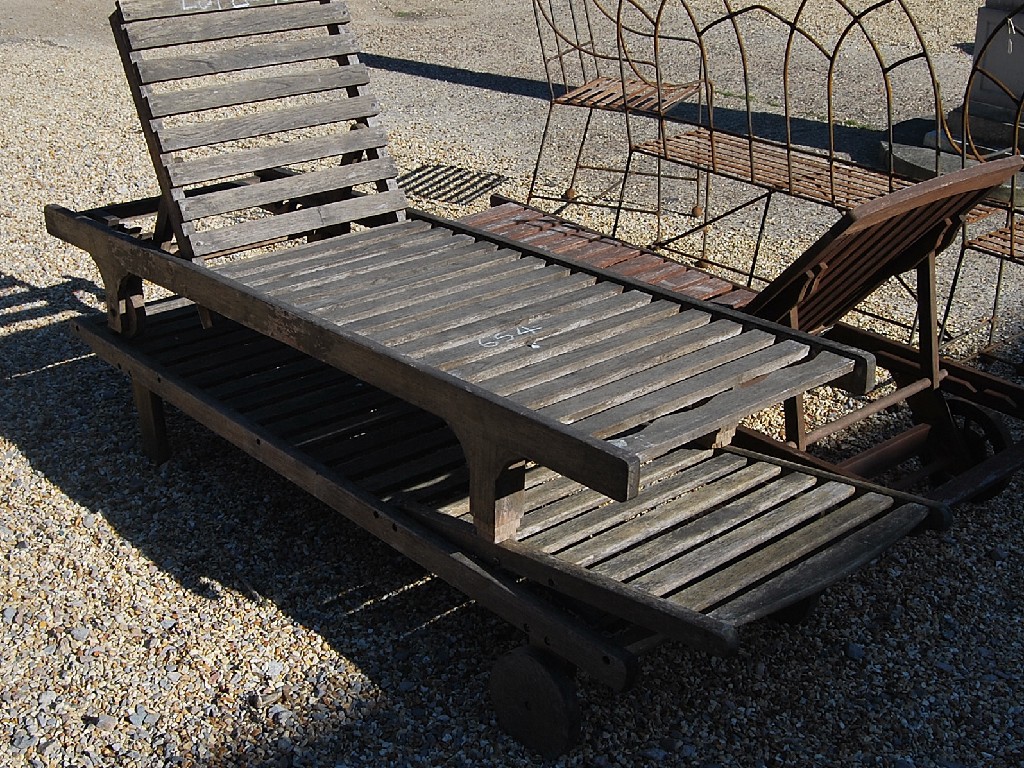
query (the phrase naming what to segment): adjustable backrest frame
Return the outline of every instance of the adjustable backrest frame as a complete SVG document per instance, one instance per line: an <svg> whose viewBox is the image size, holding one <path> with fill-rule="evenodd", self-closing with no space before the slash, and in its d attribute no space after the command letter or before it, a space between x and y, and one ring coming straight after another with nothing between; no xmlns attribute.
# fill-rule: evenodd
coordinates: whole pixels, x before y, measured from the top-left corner
<svg viewBox="0 0 1024 768"><path fill-rule="evenodd" d="M234 0L120 0L110 21L164 198L157 240L172 232L181 256L195 260L251 249L287 239L318 239L347 231L354 224L375 225L405 218L406 201L397 183L398 171L387 150L387 140L377 118L381 106L368 90L369 76L350 28L348 7L338 0L247 0L243 8Z"/></svg>
<svg viewBox="0 0 1024 768"><path fill-rule="evenodd" d="M995 188L1008 181L1024 164L1021 156L1013 156L953 172L874 199L851 210L813 245L758 294L744 309L751 314L808 332L817 332L832 326L891 277L913 269L948 246L958 234L968 212Z"/></svg>

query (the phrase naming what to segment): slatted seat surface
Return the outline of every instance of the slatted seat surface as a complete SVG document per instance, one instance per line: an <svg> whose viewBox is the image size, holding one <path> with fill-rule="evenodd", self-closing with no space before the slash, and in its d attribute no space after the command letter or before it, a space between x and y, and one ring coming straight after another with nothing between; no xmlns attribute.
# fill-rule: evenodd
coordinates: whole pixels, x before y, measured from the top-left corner
<svg viewBox="0 0 1024 768"><path fill-rule="evenodd" d="M556 558L566 566L622 582L629 589L740 625L824 586L874 557L921 521L928 510L919 505L895 502L891 496L790 466L727 450L683 447L650 462L641 494L620 504L543 468L532 468L527 479L525 517L512 547ZM383 502L404 505L412 511L432 510L471 528L466 495L468 474L459 443L443 421L275 341L226 321L208 333L197 327L190 305L171 300L155 310L148 334L134 341L117 340L97 323L79 322L76 330L103 356L126 354L168 386L187 391L218 408L225 418L209 424L234 436L260 430L298 451L298 457L356 484Z"/></svg>
<svg viewBox="0 0 1024 768"><path fill-rule="evenodd" d="M609 77L597 77L580 86L573 88L554 100L556 104L616 112L629 112L641 114L664 115L677 105L699 94L701 84L695 81L676 85L665 85L659 90L656 86L638 79L623 80Z"/></svg>
<svg viewBox="0 0 1024 768"><path fill-rule="evenodd" d="M646 460L701 436L733 425L746 416L780 401L795 387L802 391L852 372L854 360L784 338L736 319L725 319L576 272L533 255L504 248L422 222L410 221L352 236L291 249L285 258L273 253L213 267L216 271L265 296L311 314L333 326L383 344L415 361L479 386L543 416L602 439L623 437Z"/></svg>
<svg viewBox="0 0 1024 768"><path fill-rule="evenodd" d="M111 21L167 202L174 208L170 219L182 254L193 259L244 250L284 238L314 236L365 221L396 221L404 216L405 200L396 182L397 168L386 152L386 137L377 125L379 103L366 89L369 74L358 58L356 40L347 27L351 16L344 2L311 0L252 0L238 7L215 3L183 3L178 0L125 0ZM282 176L281 170L303 172L299 177Z"/></svg>
<svg viewBox="0 0 1024 768"><path fill-rule="evenodd" d="M676 162L774 191L847 210L892 191L909 186L911 182L801 149L729 134L700 127L670 135L663 139L642 143L636 147L637 151Z"/></svg>

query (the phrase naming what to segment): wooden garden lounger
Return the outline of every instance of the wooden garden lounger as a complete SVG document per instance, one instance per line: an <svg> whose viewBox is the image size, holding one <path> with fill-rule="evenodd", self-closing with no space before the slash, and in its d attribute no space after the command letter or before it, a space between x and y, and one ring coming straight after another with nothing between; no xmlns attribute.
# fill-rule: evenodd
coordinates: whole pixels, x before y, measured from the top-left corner
<svg viewBox="0 0 1024 768"><path fill-rule="evenodd" d="M341 2L249 0L244 9L186 0L122 0L111 19L160 183L162 198L79 213L49 205L48 230L93 254L107 291L109 330L81 321L75 329L101 355L132 375L147 450L158 460L167 455L160 403L169 401L526 631L532 641L621 689L631 681L635 654L663 635L718 653L735 647L737 626L804 600L871 559L923 522L944 520L943 510L911 498L727 447L742 418L828 381L862 392L874 382L874 361L866 353L615 275L570 257L508 246L406 208L347 25L349 12ZM502 724L547 753L564 747L572 725L571 705L555 706L537 680L537 655L528 653L496 669L495 698ZM537 586L563 593L643 629L647 639L615 642L531 594ZM142 281L161 286L180 297L145 306Z"/></svg>

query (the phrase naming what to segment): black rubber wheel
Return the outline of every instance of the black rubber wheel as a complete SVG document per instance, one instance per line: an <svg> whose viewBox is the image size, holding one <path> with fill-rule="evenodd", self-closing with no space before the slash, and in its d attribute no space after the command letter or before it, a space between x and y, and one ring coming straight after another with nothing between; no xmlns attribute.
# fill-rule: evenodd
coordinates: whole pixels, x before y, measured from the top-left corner
<svg viewBox="0 0 1024 768"><path fill-rule="evenodd" d="M565 664L558 659L538 649L527 646L516 649L498 659L490 675L490 695L499 726L512 737L547 759L553 759L565 753L577 743L580 737L580 712L575 685Z"/></svg>
<svg viewBox="0 0 1024 768"><path fill-rule="evenodd" d="M949 396L946 399L949 410L972 466L976 465L1013 445L1013 439L1001 416L995 412L962 398ZM1011 478L1007 479L971 497L974 501L986 501L1000 494L1009 484Z"/></svg>

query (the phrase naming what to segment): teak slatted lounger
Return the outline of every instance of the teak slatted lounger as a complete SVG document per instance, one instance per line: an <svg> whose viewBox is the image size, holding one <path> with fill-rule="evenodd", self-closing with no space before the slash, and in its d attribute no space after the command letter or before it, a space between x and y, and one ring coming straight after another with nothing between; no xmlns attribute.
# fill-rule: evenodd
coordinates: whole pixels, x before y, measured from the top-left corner
<svg viewBox="0 0 1024 768"><path fill-rule="evenodd" d="M462 232L457 224L406 210L349 31L342 2L249 0L244 9L186 0L122 0L111 20L161 184L162 197L79 213L48 205L49 231L91 253L107 291L109 330L84 319L73 326L97 353L131 375L146 446L157 460L167 456L161 402L169 401L526 632L534 648L499 660L491 684L500 724L546 754L567 748L578 727L572 690L544 654L559 656L619 689L636 674L635 656L664 636L719 654L735 648L737 627L810 598L921 525L946 520L938 505L728 447L731 432L742 418L827 381L861 392L873 382L874 362L868 354L539 251L505 247ZM596 624L558 608L555 593L597 607L608 620ZM178 296L144 306L142 280L160 285Z"/></svg>

